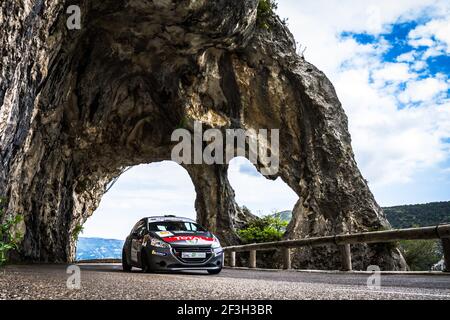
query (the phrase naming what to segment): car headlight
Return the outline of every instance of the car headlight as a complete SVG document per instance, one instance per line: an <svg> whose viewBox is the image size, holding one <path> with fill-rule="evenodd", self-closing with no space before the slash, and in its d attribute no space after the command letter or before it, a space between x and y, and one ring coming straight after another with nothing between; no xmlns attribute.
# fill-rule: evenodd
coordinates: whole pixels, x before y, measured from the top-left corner
<svg viewBox="0 0 450 320"><path fill-rule="evenodd" d="M150 238L150 245L155 247L164 248L170 248L170 245L158 239L154 238Z"/></svg>
<svg viewBox="0 0 450 320"><path fill-rule="evenodd" d="M213 249L217 249L221 248L221 245L219 241L216 237L214 237L214 241L211 247Z"/></svg>

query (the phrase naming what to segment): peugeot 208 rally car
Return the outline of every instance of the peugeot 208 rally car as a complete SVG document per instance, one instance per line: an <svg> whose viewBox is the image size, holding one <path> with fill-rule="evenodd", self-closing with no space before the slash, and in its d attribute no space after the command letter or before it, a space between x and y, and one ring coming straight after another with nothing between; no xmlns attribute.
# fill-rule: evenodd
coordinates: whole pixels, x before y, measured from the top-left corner
<svg viewBox="0 0 450 320"><path fill-rule="evenodd" d="M144 272L161 271L196 270L205 270L212 274L217 274L222 270L223 262L223 250L217 238L211 233L197 223L190 219L171 216L165 216L161 217L151 217L142 219L136 224L127 238L124 244L122 255L122 263L124 271L129 271L134 267L141 268Z"/></svg>

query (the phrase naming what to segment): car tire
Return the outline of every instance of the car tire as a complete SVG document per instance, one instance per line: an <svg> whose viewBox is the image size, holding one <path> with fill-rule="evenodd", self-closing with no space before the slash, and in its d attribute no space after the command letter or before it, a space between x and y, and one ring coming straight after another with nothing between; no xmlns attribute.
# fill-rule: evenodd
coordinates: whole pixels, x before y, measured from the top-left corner
<svg viewBox="0 0 450 320"><path fill-rule="evenodd" d="M147 255L144 253L142 253L141 260L141 268L143 273L151 273L153 271L150 267L148 263Z"/></svg>
<svg viewBox="0 0 450 320"><path fill-rule="evenodd" d="M126 256L126 253L124 249L122 252L122 265L123 271L128 272L130 272L132 270L132 266L128 264Z"/></svg>
<svg viewBox="0 0 450 320"><path fill-rule="evenodd" d="M222 270L222 268L218 269L212 270L207 270L208 273L212 275L216 275L220 273Z"/></svg>

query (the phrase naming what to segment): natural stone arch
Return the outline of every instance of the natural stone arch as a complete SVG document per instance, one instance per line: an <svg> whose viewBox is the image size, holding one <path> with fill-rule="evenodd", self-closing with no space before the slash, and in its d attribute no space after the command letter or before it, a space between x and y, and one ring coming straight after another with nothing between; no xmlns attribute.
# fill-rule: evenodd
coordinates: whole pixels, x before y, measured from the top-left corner
<svg viewBox="0 0 450 320"><path fill-rule="evenodd" d="M277 213L292 209L298 200L298 196L280 177L276 179L269 179L263 175L251 161L246 157L237 156L229 162L228 173L230 183L235 191L236 197L236 201L241 207L245 207L252 213L260 217Z"/></svg>
<svg viewBox="0 0 450 320"><path fill-rule="evenodd" d="M138 220L145 216L168 215L178 215L196 219L195 204L195 188L187 171L180 165L173 161L163 161L149 164L144 164L127 168L121 175L111 181L102 197L99 205L91 216L85 221L80 237L97 237L109 239L124 239Z"/></svg>
<svg viewBox="0 0 450 320"><path fill-rule="evenodd" d="M107 183L127 166L170 159L171 132L185 122L190 130L194 120L198 120L213 128L280 129L280 177L301 197L294 210L294 218L289 228L288 237L303 237L390 227L355 164L346 117L332 85L323 73L295 53L295 39L275 15L268 19L269 29L257 27L257 0L203 1L123 1L112 0L102 1L80 0L82 12L82 30L69 32L66 27L65 5L70 1L56 0L46 4L38 0L32 7L22 6L15 0L6 0L1 3L2 16L7 18L0 36L2 72L0 79L0 193L9 197L8 213L25 215L25 238L21 248L21 259L45 261L67 261L73 256L73 243L70 236L77 224L94 211ZM230 242L236 241L232 228L239 217L223 166L187 167L199 195L196 204L200 219ZM376 251L368 248L363 254L383 267L396 269L402 265L395 247ZM319 268L336 266L334 252L311 252L302 258Z"/></svg>

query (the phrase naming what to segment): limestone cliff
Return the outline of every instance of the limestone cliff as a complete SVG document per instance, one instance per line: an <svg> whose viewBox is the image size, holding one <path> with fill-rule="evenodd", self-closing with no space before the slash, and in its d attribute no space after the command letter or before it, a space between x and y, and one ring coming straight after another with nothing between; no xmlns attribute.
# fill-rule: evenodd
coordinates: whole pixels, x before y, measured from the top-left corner
<svg viewBox="0 0 450 320"><path fill-rule="evenodd" d="M295 41L286 26L273 13L267 20L267 28L262 28L257 21L258 0L81 0L77 1L51 0L2 0L0 16L0 193L8 198L8 213L26 216L22 229L26 233L20 252L21 259L39 261L67 261L74 257L74 244L72 234L96 209L108 183L128 166L170 159L172 131L183 122L191 130L194 120L200 120L208 128L280 129L280 170L278 175L300 196L286 237L295 238L385 228L389 226L355 163L346 117L332 85L323 73L296 54ZM225 165L185 166L191 177L197 193L196 207L199 221L217 233L224 243L236 243L238 239L234 231L236 224L245 219L236 204ZM383 246L374 247L361 246L355 249L356 265L377 264L386 269L402 268L402 260L395 248ZM340 263L334 247L314 250L303 250L295 256L294 265L321 268L335 268ZM68 30L66 9L69 4L78 4L82 14L81 30Z"/></svg>

